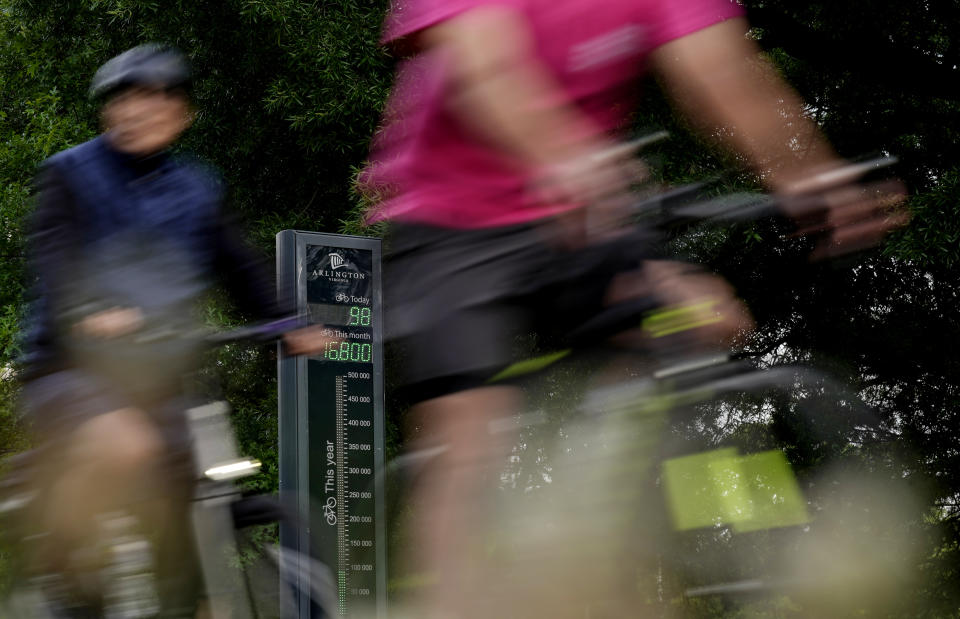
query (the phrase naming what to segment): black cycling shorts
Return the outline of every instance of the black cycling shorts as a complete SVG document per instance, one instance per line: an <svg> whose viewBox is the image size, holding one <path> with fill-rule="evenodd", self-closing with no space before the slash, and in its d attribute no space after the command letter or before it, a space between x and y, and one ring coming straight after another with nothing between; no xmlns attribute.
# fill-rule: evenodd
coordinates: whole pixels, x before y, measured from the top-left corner
<svg viewBox="0 0 960 619"><path fill-rule="evenodd" d="M616 274L637 270L656 244L651 234L639 228L608 242L570 251L545 242L541 227L533 224L481 229L452 229L414 224L394 224L387 236L384 287L386 336L399 358L403 396L412 403L482 385L514 361L517 336L536 333L538 343L550 349L564 346L566 336L604 309L604 295Z"/></svg>

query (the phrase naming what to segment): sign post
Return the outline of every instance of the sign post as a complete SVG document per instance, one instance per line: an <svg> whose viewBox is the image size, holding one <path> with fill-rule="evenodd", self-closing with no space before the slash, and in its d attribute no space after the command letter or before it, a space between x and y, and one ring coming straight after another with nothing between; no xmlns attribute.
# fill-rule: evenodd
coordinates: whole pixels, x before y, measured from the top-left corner
<svg viewBox="0 0 960 619"><path fill-rule="evenodd" d="M381 248L379 239L286 230L277 235L277 277L280 294L295 295L297 309L307 323L323 325L330 340L318 356L283 358L279 361L280 487L282 494L294 501L303 522L281 528L281 544L304 553L311 549L329 568L336 583L339 618L385 616L386 590L386 551L382 473L384 456L381 282ZM310 600L300 599L297 618L310 618Z"/></svg>

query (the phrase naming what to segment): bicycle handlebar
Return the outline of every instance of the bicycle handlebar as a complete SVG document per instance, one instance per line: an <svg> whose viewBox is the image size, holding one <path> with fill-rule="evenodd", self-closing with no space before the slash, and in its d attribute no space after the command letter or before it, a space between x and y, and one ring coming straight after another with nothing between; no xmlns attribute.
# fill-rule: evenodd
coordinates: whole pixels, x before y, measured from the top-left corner
<svg viewBox="0 0 960 619"><path fill-rule="evenodd" d="M206 335L203 340L212 345L219 345L242 341L264 342L278 339L285 334L302 326L299 316L292 316L276 320L233 329L223 332L217 332Z"/></svg>
<svg viewBox="0 0 960 619"><path fill-rule="evenodd" d="M775 195L745 192L733 193L702 201L695 201L698 195L711 183L701 182L683 185L637 201L633 206L634 213L661 230L704 223L719 225L750 222L770 218L784 217L791 211L790 206L809 201L816 201L823 192L851 183L869 173L893 166L899 161L896 157L884 156L862 162L854 163L816 175L798 184L796 193L788 195Z"/></svg>

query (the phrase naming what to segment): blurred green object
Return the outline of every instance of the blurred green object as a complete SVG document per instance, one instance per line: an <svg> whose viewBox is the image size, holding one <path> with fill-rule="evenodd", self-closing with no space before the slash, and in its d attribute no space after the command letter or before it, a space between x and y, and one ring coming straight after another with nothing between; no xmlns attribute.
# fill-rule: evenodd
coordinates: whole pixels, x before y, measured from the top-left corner
<svg viewBox="0 0 960 619"><path fill-rule="evenodd" d="M572 352L571 348L560 351L513 363L491 378L486 382L493 383L506 380L533 373L539 371L568 356Z"/></svg>
<svg viewBox="0 0 960 619"><path fill-rule="evenodd" d="M650 337L658 338L716 323L723 318L718 314L705 318L702 311L708 310L717 304L717 299L708 299L699 303L684 305L670 306L656 310L645 318L642 325L644 330Z"/></svg>
<svg viewBox="0 0 960 619"><path fill-rule="evenodd" d="M663 463L664 489L675 529L684 530L729 525L738 533L802 524L810 521L804 500L790 466L782 452L774 450L750 455L740 455L735 448L727 448L671 459Z"/></svg>

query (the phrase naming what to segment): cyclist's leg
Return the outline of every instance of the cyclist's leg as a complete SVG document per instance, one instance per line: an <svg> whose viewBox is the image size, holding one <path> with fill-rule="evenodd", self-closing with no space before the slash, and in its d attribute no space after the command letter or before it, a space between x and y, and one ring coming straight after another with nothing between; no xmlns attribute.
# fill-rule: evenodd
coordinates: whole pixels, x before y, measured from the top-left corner
<svg viewBox="0 0 960 619"><path fill-rule="evenodd" d="M162 440L145 412L132 406L124 406L120 400L105 393L94 379L76 371L64 371L39 379L25 389L26 405L39 441L44 447L44 462L34 481L43 496L34 515L37 525L48 533L48 539L35 558L40 565L75 571L83 567L79 550L91 545L98 536L97 515L125 506L156 465L163 450Z"/></svg>
<svg viewBox="0 0 960 619"><path fill-rule="evenodd" d="M47 521L51 528L66 540L77 542L93 539L96 531L92 528L97 515L126 505L146 474L156 463L162 451L161 441L145 413L137 408L123 408L104 412L81 424L65 441L64 466L61 474L50 490Z"/></svg>
<svg viewBox="0 0 960 619"><path fill-rule="evenodd" d="M150 501L144 502L139 516L153 535L155 546L156 575L161 612L160 616L166 619L178 619L193 616L202 586L196 543L190 512L195 490L195 470L193 448L186 412L194 403L185 397L177 397L150 407L164 444L165 449Z"/></svg>
<svg viewBox="0 0 960 619"><path fill-rule="evenodd" d="M569 344L597 350L601 363L590 363L589 384L596 386L622 382L643 374L667 346L675 354L691 354L706 342L717 342L732 329L740 328L749 319L727 284L691 265L642 260L638 254L642 247L628 236L602 245L556 255L553 262L558 275L534 296L541 322L541 341L558 346ZM577 515L551 513L553 501L537 502L545 521L553 519L556 528L541 546L532 545L531 555L541 552L556 559L541 568L529 564L527 589L537 586L550 593L533 600L535 612L556 616L587 605L598 616L635 615L643 593L637 589L637 569L657 570L656 564L644 564L655 559L656 533L631 529L637 515L649 502L648 466L660 427L653 416L648 423L641 418L620 422L617 414L570 423L565 429L585 444L602 443L607 454L616 453L623 461L612 462L600 456L571 455L569 462L558 456L554 491L562 495L565 489L585 505L605 505L586 527ZM669 306L678 318L661 331L673 337L655 338L643 325L645 317L658 306Z"/></svg>
<svg viewBox="0 0 960 619"><path fill-rule="evenodd" d="M46 493L45 512L41 520L64 538L78 540L89 537L92 517L113 505L145 467L159 456L161 446L157 434L143 411L107 394L95 379L75 371L64 371L41 378L25 388L25 402L37 440L44 448L43 472L37 482Z"/></svg>
<svg viewBox="0 0 960 619"><path fill-rule="evenodd" d="M411 411L413 423L428 430L434 439L443 443L447 448L420 477L411 499L417 507L413 565L433 575L432 591L426 597L424 611L428 617L472 616L481 614L477 606L483 601L484 571L479 567L477 553L482 547L492 486L495 482L497 470L507 456L510 444L507 436L490 434L489 428L491 421L520 409L521 395L517 388L501 386L473 388L429 399L414 406Z"/></svg>
<svg viewBox="0 0 960 619"><path fill-rule="evenodd" d="M410 498L416 514L411 520L410 568L432 580L419 598L419 611L429 617L464 617L476 614L484 586L478 576L477 552L483 538L495 474L504 461L512 436L490 433L490 422L520 409L520 392L512 387L487 385L487 379L509 362L514 333L523 314L503 300L530 248L529 231L516 228L486 231L418 229L397 231L392 240L392 259L387 262L387 304L395 349L403 359L405 392L412 405L409 418L411 433L425 443L446 448L418 477Z"/></svg>
<svg viewBox="0 0 960 619"><path fill-rule="evenodd" d="M417 477L409 498L415 514L410 531L412 540L406 566L412 573L425 576L428 583L417 601L418 611L429 617L471 617L482 598L483 572L478 551L482 548L496 475L504 463L512 437L509 433L490 433L492 422L515 413L521 408L521 394L515 387L486 385L486 379L497 370L488 366L496 358L507 359L509 336L497 329L511 323L512 312L501 312L493 307L483 310L475 308L434 324L430 332L405 338L401 346L408 358L406 395L413 404L409 413L408 433L420 444L444 448ZM439 342L446 349L442 355L434 353Z"/></svg>

